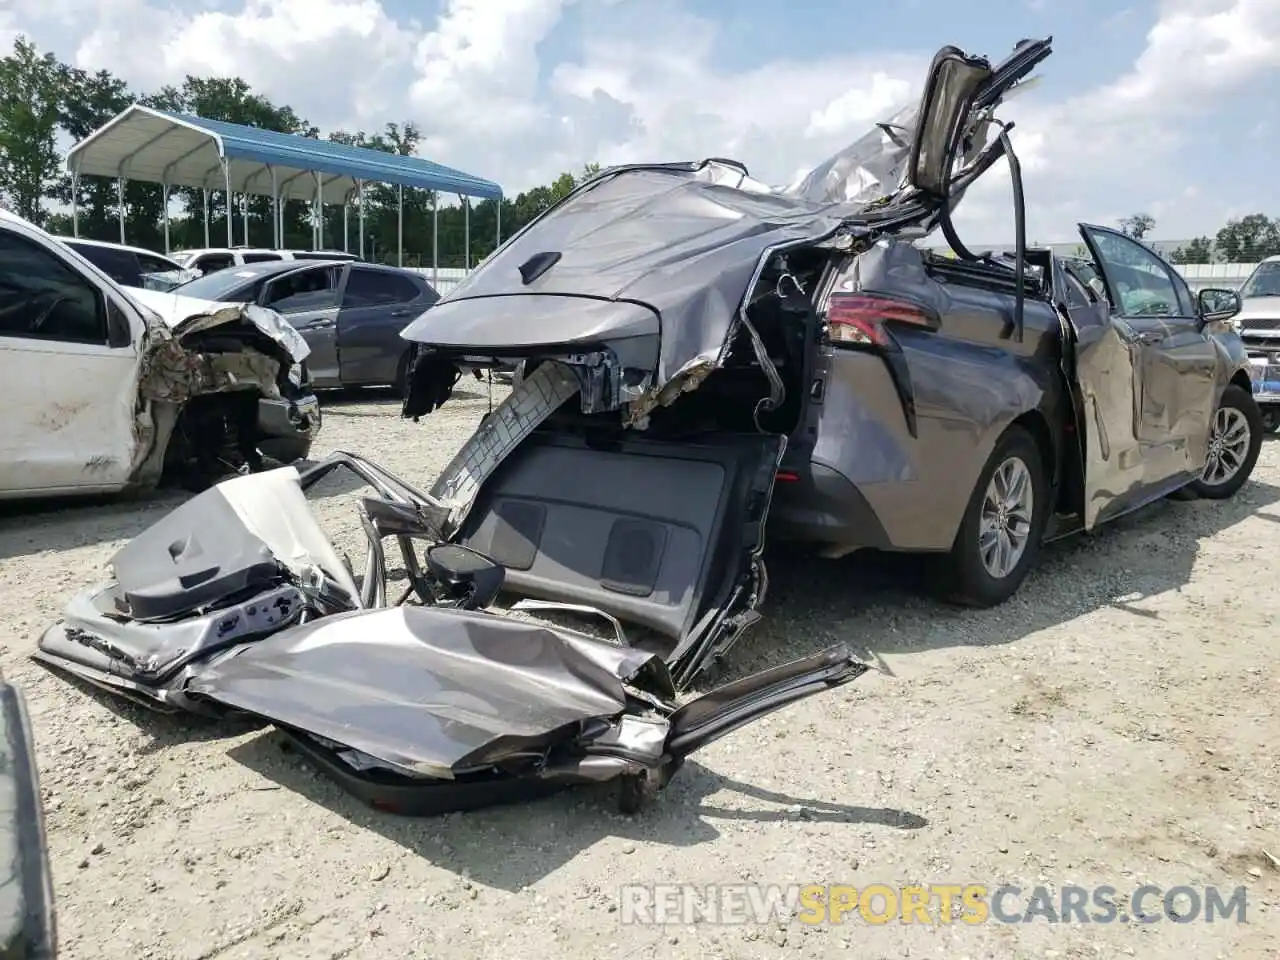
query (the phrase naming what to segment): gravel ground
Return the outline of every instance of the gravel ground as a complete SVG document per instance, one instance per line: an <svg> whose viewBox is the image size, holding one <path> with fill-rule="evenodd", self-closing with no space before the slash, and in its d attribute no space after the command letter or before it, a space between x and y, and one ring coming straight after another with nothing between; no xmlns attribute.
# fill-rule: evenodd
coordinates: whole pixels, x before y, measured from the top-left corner
<svg viewBox="0 0 1280 960"><path fill-rule="evenodd" d="M922 598L920 564L867 559L776 561L766 621L742 642L734 671L758 668L843 639L880 667L848 688L801 703L716 744L685 767L659 802L635 819L618 816L610 791L584 790L523 807L415 822L363 809L286 752L272 731L229 731L113 703L35 667L25 656L71 592L100 577L110 553L178 502L171 496L124 503L12 509L0 515L0 580L5 586L3 672L25 690L36 727L64 958L81 958L545 958L966 957L1280 957L1280 851L1280 768L1276 754L1280 669L1266 657L1279 608L1274 540L1280 519L1280 441L1267 442L1252 484L1230 503L1161 503L1092 537L1051 547L1018 598L995 611L958 612ZM619 883L746 883L872 884L1111 885L1123 894L1141 885L1248 885L1248 923L1050 924L869 925L854 915L840 925L622 925ZM473 427L488 401L471 392L418 425L398 420L395 404L373 393L328 405L322 447L357 450L426 485ZM317 507L341 544L355 533L349 493L335 488Z"/></svg>

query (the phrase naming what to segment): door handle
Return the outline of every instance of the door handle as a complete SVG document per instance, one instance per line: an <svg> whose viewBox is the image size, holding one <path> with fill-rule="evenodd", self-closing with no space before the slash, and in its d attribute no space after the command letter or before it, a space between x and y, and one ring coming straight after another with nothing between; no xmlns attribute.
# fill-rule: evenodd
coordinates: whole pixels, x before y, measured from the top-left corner
<svg viewBox="0 0 1280 960"><path fill-rule="evenodd" d="M1150 331L1145 331L1137 334L1137 342L1143 345L1153 345L1162 341L1164 337L1162 333Z"/></svg>
<svg viewBox="0 0 1280 960"><path fill-rule="evenodd" d="M396 317L401 317L410 315L411 311L406 308L400 308L391 311L389 316Z"/></svg>
<svg viewBox="0 0 1280 960"><path fill-rule="evenodd" d="M334 326L334 321L330 319L322 319L309 322L302 329L314 330L330 328Z"/></svg>

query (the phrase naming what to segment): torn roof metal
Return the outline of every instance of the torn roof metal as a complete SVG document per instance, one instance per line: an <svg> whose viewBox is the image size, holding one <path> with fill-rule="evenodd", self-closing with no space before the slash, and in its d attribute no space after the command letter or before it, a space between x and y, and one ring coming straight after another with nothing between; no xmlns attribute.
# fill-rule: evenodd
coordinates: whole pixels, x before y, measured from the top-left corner
<svg viewBox="0 0 1280 960"><path fill-rule="evenodd" d="M502 198L502 188L496 183L423 159L169 112L134 104L71 148L66 165L70 172L225 191L229 180L231 192L271 196L273 170L281 199L315 200L318 176L324 203L342 203L354 197L357 181L379 182L486 199Z"/></svg>

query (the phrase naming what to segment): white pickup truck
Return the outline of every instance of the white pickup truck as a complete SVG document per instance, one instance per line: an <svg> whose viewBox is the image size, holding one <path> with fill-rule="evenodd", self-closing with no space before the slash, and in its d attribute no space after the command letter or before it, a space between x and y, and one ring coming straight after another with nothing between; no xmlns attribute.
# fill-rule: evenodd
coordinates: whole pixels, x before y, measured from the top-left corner
<svg viewBox="0 0 1280 960"><path fill-rule="evenodd" d="M161 292L122 287L79 254L28 221L0 209L0 443L0 499L118 492L172 481L196 488L234 472L252 472L272 460L288 462L307 456L321 424L319 404L309 387L304 360L310 351L302 337L272 310L241 304L212 303Z"/></svg>

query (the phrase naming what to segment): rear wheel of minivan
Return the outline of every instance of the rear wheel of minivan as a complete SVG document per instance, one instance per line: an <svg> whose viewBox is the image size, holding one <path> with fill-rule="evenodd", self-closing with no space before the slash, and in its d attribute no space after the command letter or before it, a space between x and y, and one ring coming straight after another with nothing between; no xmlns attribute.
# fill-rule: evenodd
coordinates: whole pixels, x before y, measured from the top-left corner
<svg viewBox="0 0 1280 960"><path fill-rule="evenodd" d="M410 373L415 350L411 348L406 350L398 364L395 379L392 385L394 396L399 399L405 398L408 394Z"/></svg>
<svg viewBox="0 0 1280 960"><path fill-rule="evenodd" d="M945 589L948 600L970 606L987 607L1000 604L1016 592L1038 555L1050 507L1048 486L1042 456L1033 436L1015 424L1000 437L975 486L946 565Z"/></svg>
<svg viewBox="0 0 1280 960"><path fill-rule="evenodd" d="M1252 394L1236 384L1229 384L1225 390L1211 425L1207 460L1202 477L1185 488L1194 495L1208 499L1225 499L1234 495L1248 480L1259 456L1264 427L1261 411Z"/></svg>

